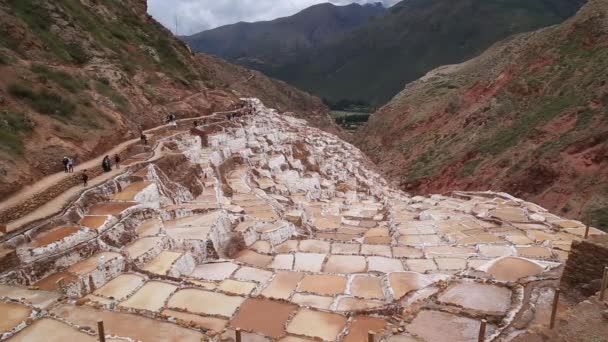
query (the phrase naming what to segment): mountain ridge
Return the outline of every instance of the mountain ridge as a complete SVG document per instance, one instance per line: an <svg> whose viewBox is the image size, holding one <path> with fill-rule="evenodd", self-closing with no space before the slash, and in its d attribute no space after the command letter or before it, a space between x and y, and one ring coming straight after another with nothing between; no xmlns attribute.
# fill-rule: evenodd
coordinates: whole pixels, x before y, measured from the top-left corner
<svg viewBox="0 0 608 342"><path fill-rule="evenodd" d="M559 23L574 13L584 1L580 0L530 0L492 1L467 0L456 3L446 0L411 0L398 3L379 15L339 36L320 45L303 49L295 56L284 57L278 53L277 58L268 57L277 46L259 45L265 52L259 52L255 49L247 50L247 37L239 37L238 42L244 45L247 59L240 59L239 54L227 54L217 50L213 53L229 60L258 70L322 97L333 103L343 100L363 100L374 106L382 105L402 89L405 84L418 78L438 66L462 62L480 53L492 44L513 34L529 31ZM230 37L224 36L222 41L233 41ZM200 46L193 45L193 49L203 51Z"/></svg>

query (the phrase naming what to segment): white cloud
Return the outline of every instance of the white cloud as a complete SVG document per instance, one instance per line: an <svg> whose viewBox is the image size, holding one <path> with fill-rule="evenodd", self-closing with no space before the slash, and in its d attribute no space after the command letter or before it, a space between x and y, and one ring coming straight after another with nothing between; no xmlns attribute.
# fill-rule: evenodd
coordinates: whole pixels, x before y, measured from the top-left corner
<svg viewBox="0 0 608 342"><path fill-rule="evenodd" d="M310 6L321 3L330 2L340 6L355 2L362 3L382 2L387 6L392 6L400 0L267 0L148 0L148 12L156 19L175 33L177 20L178 33L182 35L188 35L208 29L241 21L251 22L274 19L292 15Z"/></svg>

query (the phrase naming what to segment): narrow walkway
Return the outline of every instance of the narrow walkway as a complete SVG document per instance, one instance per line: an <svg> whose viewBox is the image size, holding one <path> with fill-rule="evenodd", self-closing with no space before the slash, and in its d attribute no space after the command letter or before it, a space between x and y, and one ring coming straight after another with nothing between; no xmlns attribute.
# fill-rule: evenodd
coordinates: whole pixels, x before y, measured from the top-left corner
<svg viewBox="0 0 608 342"><path fill-rule="evenodd" d="M112 156L121 152L133 145L138 143L141 139L137 138L124 142L110 150L95 158L87 161L75 167L74 173L59 172L43 178L31 185L24 188L17 193L1 202L0 203L0 212L17 207L25 201L33 197L54 185L84 170L93 168L100 165L105 155ZM102 174L89 180L89 184L86 188L81 186L75 186L62 193L48 202L16 220L6 223L6 231L9 233L29 223L48 217L61 211L71 199L85 190L92 188L109 180L126 171L129 167L125 167L120 169L114 169L110 172ZM164 140L188 131L189 129L177 129L174 134L161 138L153 148L153 155L144 160L128 165L131 166L159 159ZM204 116L176 120L177 124L192 122L195 120L210 119L224 116L232 111L225 112L217 112ZM144 133L149 135L165 128L170 128L172 124L166 124L144 131ZM222 122L215 122L214 125ZM204 127L208 125L200 125Z"/></svg>

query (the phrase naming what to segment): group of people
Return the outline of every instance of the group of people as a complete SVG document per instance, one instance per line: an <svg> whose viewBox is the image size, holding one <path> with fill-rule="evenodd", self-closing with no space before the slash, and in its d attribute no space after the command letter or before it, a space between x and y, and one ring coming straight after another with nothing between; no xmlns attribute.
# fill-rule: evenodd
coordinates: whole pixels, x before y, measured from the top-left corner
<svg viewBox="0 0 608 342"><path fill-rule="evenodd" d="M255 108L251 103L244 101L240 103L235 104L235 111L228 114L228 119L231 120L246 115L250 115L255 113ZM69 173L75 172L74 171L75 162L73 158L63 157L64 172ZM102 168L104 172L108 172L112 171L112 160L108 154L102 159ZM86 188L89 178L87 170L83 170L80 176L81 181ZM166 119L167 123L175 126L177 125L176 116L173 114L169 114ZM115 167L120 169L121 158L117 153L113 158ZM141 143L148 146L148 138L142 130L140 137ZM198 119L193 122L194 127L196 127L201 123Z"/></svg>
<svg viewBox="0 0 608 342"><path fill-rule="evenodd" d="M104 172L108 172L112 171L112 162L109 156L107 155L103 158L102 163L102 167ZM121 160L120 156L117 153L114 157L114 162L117 169L119 169Z"/></svg>
<svg viewBox="0 0 608 342"><path fill-rule="evenodd" d="M166 120L167 124L170 124L174 126L177 126L177 123L175 114L168 114Z"/></svg>
<svg viewBox="0 0 608 342"><path fill-rule="evenodd" d="M75 162L74 158L70 158L66 156L67 157L64 157L62 161L64 168L64 172L67 173L73 173L74 171Z"/></svg>
<svg viewBox="0 0 608 342"><path fill-rule="evenodd" d="M227 115L228 120L232 121L233 120L240 117L244 116L248 116L254 114L255 112L255 107L250 103L246 101L242 101L239 103L235 104L234 109L235 107L235 110Z"/></svg>

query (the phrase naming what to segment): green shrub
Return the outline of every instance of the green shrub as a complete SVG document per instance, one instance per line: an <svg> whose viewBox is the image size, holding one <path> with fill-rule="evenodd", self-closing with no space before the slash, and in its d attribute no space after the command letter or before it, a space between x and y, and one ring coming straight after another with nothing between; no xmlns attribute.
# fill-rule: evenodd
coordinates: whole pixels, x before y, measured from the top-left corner
<svg viewBox="0 0 608 342"><path fill-rule="evenodd" d="M40 112L45 114L58 116L63 117L68 117L72 115L75 111L76 107L71 101L62 97L62 96L55 93L44 90L38 94L35 99L33 99L31 104L33 108Z"/></svg>
<svg viewBox="0 0 608 342"><path fill-rule="evenodd" d="M50 68L44 65L38 64L33 64L30 69L37 74L47 79L56 83L68 91L75 94L89 87L86 81L78 77L75 77L63 71Z"/></svg>
<svg viewBox="0 0 608 342"><path fill-rule="evenodd" d="M100 78L96 80L95 89L101 94L105 96L111 100L116 106L118 110L124 114L130 113L130 106L129 101L110 85L110 82L106 79Z"/></svg>
<svg viewBox="0 0 608 342"><path fill-rule="evenodd" d="M586 216L587 223L603 231L608 232L608 207L597 207L587 211Z"/></svg>
<svg viewBox="0 0 608 342"><path fill-rule="evenodd" d="M24 100L34 109L39 112L44 114L62 117L68 117L72 115L76 109L76 105L69 100L62 97L61 95L45 90L38 92L35 91L23 84L11 84L8 89L10 94Z"/></svg>
<svg viewBox="0 0 608 342"><path fill-rule="evenodd" d="M479 159L475 159L473 160L467 161L463 166L460 172L461 176L468 177L472 176L475 172L478 167L482 162L483 160Z"/></svg>
<svg viewBox="0 0 608 342"><path fill-rule="evenodd" d="M10 84L8 87L8 93L16 97L24 99L31 99L35 97L35 95L32 89L26 85L20 83L18 83L14 84Z"/></svg>
<svg viewBox="0 0 608 342"><path fill-rule="evenodd" d="M75 43L69 43L71 44L67 44L65 48L67 52L75 63L79 65L83 65L87 63L89 61L90 57L86 52L79 44Z"/></svg>
<svg viewBox="0 0 608 342"><path fill-rule="evenodd" d="M2 111L0 114L0 149L11 154L21 154L23 150L23 133L27 133L33 129L34 125L24 113Z"/></svg>

